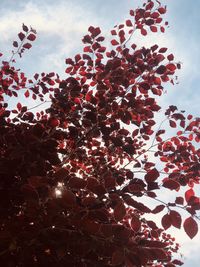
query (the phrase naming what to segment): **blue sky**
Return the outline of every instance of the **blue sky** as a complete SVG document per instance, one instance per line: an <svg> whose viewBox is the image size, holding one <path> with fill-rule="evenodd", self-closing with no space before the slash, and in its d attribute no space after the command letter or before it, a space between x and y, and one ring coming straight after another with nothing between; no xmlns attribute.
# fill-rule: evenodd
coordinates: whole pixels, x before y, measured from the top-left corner
<svg viewBox="0 0 200 267"><path fill-rule="evenodd" d="M43 71L47 72L56 70L59 73L64 74L65 64L64 65L65 58L72 56L81 49L81 38L87 31L88 25L101 26L104 36L109 36L109 31L115 24L124 20L127 16L129 9L136 7L143 1L139 0L109 0L105 1L99 0L59 0L55 1L51 0L37 0L33 1L27 0L1 0L0 5L0 51L4 53L8 56L12 48L12 42L21 28L22 23L30 25L38 31L38 37L31 50L24 55L22 59L18 60L18 66L29 75ZM179 84L174 86L166 86L167 92L161 100L163 105L175 104L181 109L185 110L199 117L200 89L200 50L199 46L200 38L200 18L199 14L200 6L200 1L195 1L181 0L161 0L162 3L167 4L168 12L166 18L169 22L170 26L165 35L157 34L141 39L136 38L133 42L148 46L157 43L162 47L168 47L168 51L173 53L177 61L181 61L183 64L182 70L178 72L179 80ZM179 241L182 245L182 251L186 257L184 267L195 267L199 266L200 258L200 233L191 241L183 232L173 231Z"/></svg>

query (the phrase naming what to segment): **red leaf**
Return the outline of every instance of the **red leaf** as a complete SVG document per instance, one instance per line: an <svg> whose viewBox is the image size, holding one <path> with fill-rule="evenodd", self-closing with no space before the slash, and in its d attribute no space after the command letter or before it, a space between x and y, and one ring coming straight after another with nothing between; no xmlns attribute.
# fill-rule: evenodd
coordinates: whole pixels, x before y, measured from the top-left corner
<svg viewBox="0 0 200 267"><path fill-rule="evenodd" d="M130 155L134 154L135 150L134 146L131 144L127 144L123 146L124 151L126 152Z"/></svg>
<svg viewBox="0 0 200 267"><path fill-rule="evenodd" d="M14 41L13 44L14 47L18 47L18 42L16 41Z"/></svg>
<svg viewBox="0 0 200 267"><path fill-rule="evenodd" d="M22 107L21 103L18 103L17 105L17 109L20 111Z"/></svg>
<svg viewBox="0 0 200 267"><path fill-rule="evenodd" d="M178 265L180 266L184 264L184 263L179 260L176 259L172 261L173 264Z"/></svg>
<svg viewBox="0 0 200 267"><path fill-rule="evenodd" d="M89 233L91 235L95 235L98 231L99 233L100 228L100 224L97 223L97 222L85 219L86 220L82 221L82 225L83 225L85 231Z"/></svg>
<svg viewBox="0 0 200 267"><path fill-rule="evenodd" d="M193 238L198 232L198 225L194 219L192 218L194 217L188 217L184 222L183 226L186 233L192 240Z"/></svg>
<svg viewBox="0 0 200 267"><path fill-rule="evenodd" d="M49 119L49 125L54 128L54 127L58 127L60 124L60 120L59 120L56 118L53 117Z"/></svg>
<svg viewBox="0 0 200 267"><path fill-rule="evenodd" d="M185 192L185 198L188 203L190 199L192 196L195 196L195 193L193 189L192 188L188 190Z"/></svg>
<svg viewBox="0 0 200 267"><path fill-rule="evenodd" d="M171 220L171 222L173 226L179 229L181 228L182 219L180 214L177 212L173 210L171 210L169 216L170 214Z"/></svg>
<svg viewBox="0 0 200 267"><path fill-rule="evenodd" d="M126 20L126 26L129 27L133 26L132 22L130 21L132 20Z"/></svg>
<svg viewBox="0 0 200 267"><path fill-rule="evenodd" d="M117 34L116 30L111 30L111 35L117 35Z"/></svg>
<svg viewBox="0 0 200 267"><path fill-rule="evenodd" d="M157 85L161 85L161 79L158 77L154 77L154 83Z"/></svg>
<svg viewBox="0 0 200 267"><path fill-rule="evenodd" d="M90 91L86 94L85 99L86 101L90 102L91 100L92 95L92 91Z"/></svg>
<svg viewBox="0 0 200 267"><path fill-rule="evenodd" d="M39 196L36 190L35 189L35 188L28 184L24 184L21 188L22 193L25 199L29 200L33 200L37 201L39 198Z"/></svg>
<svg viewBox="0 0 200 267"><path fill-rule="evenodd" d="M160 48L158 52L161 53L165 53L167 50L167 48L163 47L164 48Z"/></svg>
<svg viewBox="0 0 200 267"><path fill-rule="evenodd" d="M132 230L133 228L133 231L138 232L140 230L141 226L141 222L137 216L133 215L132 219L131 220L131 224L130 222L131 226Z"/></svg>
<svg viewBox="0 0 200 267"><path fill-rule="evenodd" d="M169 120L169 123L172 128L176 128L176 122L171 120Z"/></svg>
<svg viewBox="0 0 200 267"><path fill-rule="evenodd" d="M152 229L157 230L158 228L155 222L151 221L148 221L146 220L147 225ZM153 242L153 241L152 240L152 242Z"/></svg>
<svg viewBox="0 0 200 267"><path fill-rule="evenodd" d="M151 49L154 53L158 48L158 45L153 45L151 48Z"/></svg>
<svg viewBox="0 0 200 267"><path fill-rule="evenodd" d="M174 56L175 55L171 54L167 56L167 58L169 61L173 61L174 60Z"/></svg>
<svg viewBox="0 0 200 267"><path fill-rule="evenodd" d="M21 41L25 38L25 34L21 32L18 34L18 36Z"/></svg>
<svg viewBox="0 0 200 267"><path fill-rule="evenodd" d="M161 14L165 14L166 12L166 8L162 7L158 8L159 13Z"/></svg>
<svg viewBox="0 0 200 267"><path fill-rule="evenodd" d="M193 115L189 114L187 117L188 120L191 120L193 117Z"/></svg>
<svg viewBox="0 0 200 267"><path fill-rule="evenodd" d="M23 31L28 32L28 28L24 23L22 26Z"/></svg>
<svg viewBox="0 0 200 267"><path fill-rule="evenodd" d="M38 176L32 176L28 178L28 183L34 188L40 187L41 186L45 184L46 181L47 183L47 181L44 177Z"/></svg>
<svg viewBox="0 0 200 267"><path fill-rule="evenodd" d="M101 33L101 29L98 27L96 27L92 33L92 36L93 38L97 36Z"/></svg>
<svg viewBox="0 0 200 267"><path fill-rule="evenodd" d="M129 191L132 192L139 192L144 191L144 185L133 183L134 184L130 184L128 187Z"/></svg>
<svg viewBox="0 0 200 267"><path fill-rule="evenodd" d="M150 89L150 85L147 83L144 82L140 83L140 85L143 89L148 90Z"/></svg>
<svg viewBox="0 0 200 267"><path fill-rule="evenodd" d="M147 35L147 31L146 30L142 28L141 30L141 34L144 36L146 36Z"/></svg>
<svg viewBox="0 0 200 267"><path fill-rule="evenodd" d="M114 46L118 45L120 43L114 39L112 41L111 39L111 44Z"/></svg>
<svg viewBox="0 0 200 267"><path fill-rule="evenodd" d="M31 33L31 34L28 35L27 39L31 41L34 41L36 39L36 35L35 35Z"/></svg>
<svg viewBox="0 0 200 267"><path fill-rule="evenodd" d="M98 50L99 53L102 53L106 51L106 47L101 46Z"/></svg>
<svg viewBox="0 0 200 267"><path fill-rule="evenodd" d="M162 62L165 58L165 56L161 54L158 54L156 57L156 59L158 63Z"/></svg>
<svg viewBox="0 0 200 267"><path fill-rule="evenodd" d="M171 179L166 178L168 179L164 179L163 183L163 187L167 188L171 190L177 190L177 192L180 188L180 184L176 181Z"/></svg>
<svg viewBox="0 0 200 267"><path fill-rule="evenodd" d="M145 24L149 26L153 25L154 23L154 19L149 19L147 20L146 20Z"/></svg>
<svg viewBox="0 0 200 267"><path fill-rule="evenodd" d="M63 206L70 207L75 206L76 202L76 197L74 193L72 191L68 190L64 190L62 193L62 202Z"/></svg>
<svg viewBox="0 0 200 267"><path fill-rule="evenodd" d="M87 184L87 182L83 179L75 177L73 177L69 180L68 185L69 187L75 189L80 189L84 188Z"/></svg>
<svg viewBox="0 0 200 267"><path fill-rule="evenodd" d="M71 67L66 68L65 72L68 73L70 73L72 71L73 67L74 66L69 66Z"/></svg>
<svg viewBox="0 0 200 267"><path fill-rule="evenodd" d="M184 201L183 197L176 197L175 203L181 205L185 204L184 203Z"/></svg>
<svg viewBox="0 0 200 267"><path fill-rule="evenodd" d="M29 43L25 43L23 46L23 48L28 49L29 49L33 46Z"/></svg>
<svg viewBox="0 0 200 267"><path fill-rule="evenodd" d="M147 250L149 253L150 259L153 260L158 260L162 261L163 260L167 260L168 258L168 256L165 250L157 248L153 248L151 249L147 249Z"/></svg>
<svg viewBox="0 0 200 267"><path fill-rule="evenodd" d="M146 6L145 10L146 8L146 10L150 10L154 7L154 3L153 2L149 2Z"/></svg>
<svg viewBox="0 0 200 267"><path fill-rule="evenodd" d="M106 177L105 180L105 188L108 189L115 188L116 184L116 180L112 177Z"/></svg>
<svg viewBox="0 0 200 267"><path fill-rule="evenodd" d="M155 168L151 170L145 175L145 179L147 183L152 182L154 182L159 176L160 175L156 168Z"/></svg>
<svg viewBox="0 0 200 267"><path fill-rule="evenodd" d="M124 261L124 252L121 250L115 250L117 251L113 252L112 257L112 265L114 266L118 265L117 266L122 264Z"/></svg>
<svg viewBox="0 0 200 267"><path fill-rule="evenodd" d="M30 94L28 90L26 90L26 92L24 94L25 97L28 98Z"/></svg>
<svg viewBox="0 0 200 267"><path fill-rule="evenodd" d="M39 74L37 73L35 74L34 75L34 79L37 80L39 76Z"/></svg>
<svg viewBox="0 0 200 267"><path fill-rule="evenodd" d="M160 17L158 16L160 16L158 12L154 12L151 14L151 18L152 18L156 19Z"/></svg>
<svg viewBox="0 0 200 267"><path fill-rule="evenodd" d="M172 63L170 63L166 65L166 68L171 71L172 71L172 72L176 70L176 66Z"/></svg>
<svg viewBox="0 0 200 267"><path fill-rule="evenodd" d="M131 206L142 212L146 213L150 213L151 211L148 207L143 204L143 203L135 201L133 198L129 197L125 198L125 200L126 204ZM149 192L148 193L149 195Z"/></svg>
<svg viewBox="0 0 200 267"><path fill-rule="evenodd" d="M126 209L123 203L120 203L116 205L114 209L114 216L116 221L121 221L124 217L126 214Z"/></svg>
<svg viewBox="0 0 200 267"><path fill-rule="evenodd" d="M87 53L91 52L92 54L92 51L91 46L85 46L83 50L86 54Z"/></svg>
<svg viewBox="0 0 200 267"><path fill-rule="evenodd" d="M161 25L160 30L163 34L165 32L165 28L162 26Z"/></svg>
<svg viewBox="0 0 200 267"><path fill-rule="evenodd" d="M163 210L165 207L165 205L159 205L155 207L152 211L153 214L156 214L162 211L163 211Z"/></svg>
<svg viewBox="0 0 200 267"><path fill-rule="evenodd" d="M185 128L185 120L181 120L180 125L182 128Z"/></svg>
<svg viewBox="0 0 200 267"><path fill-rule="evenodd" d="M155 26L150 26L151 31L153 32L157 32L157 27Z"/></svg>
<svg viewBox="0 0 200 267"><path fill-rule="evenodd" d="M81 104L81 102L80 98L76 97L78 98L74 98L74 103L79 104Z"/></svg>
<svg viewBox="0 0 200 267"><path fill-rule="evenodd" d="M171 228L172 223L171 222L171 216L169 214L165 214L162 218L161 222L164 229L167 230L170 226Z"/></svg>
<svg viewBox="0 0 200 267"><path fill-rule="evenodd" d="M164 74L166 70L166 67L163 65L162 65L157 68L156 73L160 74Z"/></svg>

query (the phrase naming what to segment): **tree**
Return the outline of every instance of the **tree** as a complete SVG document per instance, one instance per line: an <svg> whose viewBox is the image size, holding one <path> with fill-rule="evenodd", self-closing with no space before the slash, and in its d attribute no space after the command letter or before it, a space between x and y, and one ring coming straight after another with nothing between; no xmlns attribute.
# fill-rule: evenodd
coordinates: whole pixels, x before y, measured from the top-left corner
<svg viewBox="0 0 200 267"><path fill-rule="evenodd" d="M200 119L178 111L176 106L171 105L164 113L165 119L161 123L155 120L155 115L160 111L159 98L163 94L164 83L174 83L175 71L181 67L172 54L166 55L167 48L159 48L157 44L149 48L138 48L131 40L132 35L137 32L144 36L151 32L164 31L168 23L162 20L167 8L156 1L149 0L142 7L130 11L130 18L115 27L111 32L111 47L103 46L104 38L99 27L89 26L88 34L83 37L84 51L73 58L66 59L66 78L61 78L56 72L36 74L30 79L14 66L16 55L22 56L24 51L31 48L33 42L36 38L36 31L23 24L22 30L18 35L19 41L13 41L14 51L9 61L2 60L0 72L0 151L1 155L0 166L0 258L3 266L74 266L78 267L107 266L129 267L140 266L172 266L182 265L181 261L175 258L179 245L175 243L175 239L165 232L169 227L184 228L189 237L193 238L198 231L197 219L200 206L199 198L195 194L195 185L199 184L200 170L200 150L197 143L200 139ZM158 197L160 192L174 192L174 197L169 203ZM22 94L26 98L32 98L36 105L30 108L21 102ZM162 213L161 228L155 223L153 215ZM47 109L34 112L34 108L38 108L49 101L50 105ZM8 98L17 104L13 109L8 104ZM150 207L145 199L149 199L154 208ZM146 217L152 214L152 220Z"/></svg>

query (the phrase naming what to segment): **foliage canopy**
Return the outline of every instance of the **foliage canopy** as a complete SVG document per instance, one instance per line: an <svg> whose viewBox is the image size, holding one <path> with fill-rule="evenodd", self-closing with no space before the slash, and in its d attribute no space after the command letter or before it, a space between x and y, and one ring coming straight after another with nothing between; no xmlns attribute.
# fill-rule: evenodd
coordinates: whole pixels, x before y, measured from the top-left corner
<svg viewBox="0 0 200 267"><path fill-rule="evenodd" d="M182 66L174 60L173 54L167 54L167 48L156 45L149 48L138 48L136 44L131 42L132 35L137 32L144 36L151 32L164 31L168 23L162 20L167 8L156 1L147 1L142 7L130 11L130 18L115 27L111 31L111 45L106 47L99 27L89 26L88 34L83 37L83 53L78 54L73 58L66 58L66 78L61 78L56 72L36 74L29 80L24 73L14 67L17 54L21 57L26 50L30 49L36 37L36 31L23 24L22 30L18 35L19 41L13 41L14 50L10 60L2 60L0 70L0 211L0 255L2 266L16 267L53 266L99 267L114 266L122 267L161 266L172 267L183 264L173 255L178 251L179 245L175 243L175 239L165 232L169 227L183 228L189 237L193 238L198 231L197 219L200 202L195 193L194 186L199 184L200 170L200 150L197 144L200 139L200 119L184 113L172 105L164 112L166 126L155 120L155 115L160 112L159 99L163 92L165 83L174 83L176 70ZM161 192L173 191L175 196L168 204L157 196ZM35 101L36 107L29 107L20 102L22 92L25 98ZM47 101L51 102L50 107L34 113L34 109ZM155 223L153 215L162 213L161 228ZM8 104L8 98L16 102L16 107L11 109ZM153 208L148 206L148 202L144 198L155 204ZM147 214L152 216L152 220L146 218Z"/></svg>

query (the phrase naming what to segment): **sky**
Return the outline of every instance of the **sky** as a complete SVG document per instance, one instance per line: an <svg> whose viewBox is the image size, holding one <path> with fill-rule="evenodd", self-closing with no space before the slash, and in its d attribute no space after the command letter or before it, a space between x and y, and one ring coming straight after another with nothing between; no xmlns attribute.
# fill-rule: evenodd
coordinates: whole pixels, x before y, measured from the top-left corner
<svg viewBox="0 0 200 267"><path fill-rule="evenodd" d="M32 49L24 54L23 58L18 60L17 66L31 77L35 73L55 71L64 76L65 64L65 59L74 55L82 49L81 39L87 32L88 27L91 25L101 27L103 35L109 38L110 29L116 24L123 21L128 16L129 10L140 5L144 1L138 0L109 0L105 1L99 0L42 0L25 0L0 0L0 50L8 59L12 49L12 44L21 28L22 23L31 26L37 30L37 39L34 43ZM140 39L137 37L133 42L146 46L150 46L156 43L161 47L168 47L168 51L174 54L176 60L182 62L182 69L178 72L179 84L166 87L167 92L161 99L163 106L174 104L179 108L199 117L200 89L200 49L199 45L200 41L200 18L199 14L200 6L200 0L193 1L183 0L161 0L162 3L167 4L168 12L166 16L170 26L167 30L165 34L156 34ZM200 260L200 233L191 242L183 231L175 230L171 232L176 236L177 240L182 246L181 251L184 255L185 267L198 267Z"/></svg>

